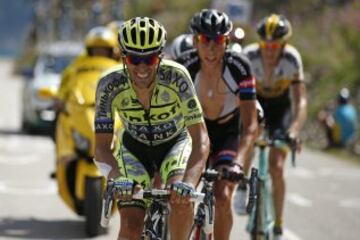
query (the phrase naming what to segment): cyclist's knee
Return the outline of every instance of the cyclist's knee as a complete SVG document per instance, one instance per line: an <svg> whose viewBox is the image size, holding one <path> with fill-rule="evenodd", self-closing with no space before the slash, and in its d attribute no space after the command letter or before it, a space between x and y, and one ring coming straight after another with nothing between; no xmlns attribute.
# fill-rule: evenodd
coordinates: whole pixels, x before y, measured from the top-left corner
<svg viewBox="0 0 360 240"><path fill-rule="evenodd" d="M214 189L214 194L216 201L216 206L220 206L222 208L230 208L231 206L232 197L234 189L235 189L235 184L233 187L233 184L229 183L226 181L219 181L216 185Z"/></svg>
<svg viewBox="0 0 360 240"><path fill-rule="evenodd" d="M130 239L139 239L141 235L144 223L144 221L145 213L143 209L137 208L122 208L120 211L121 221L120 236L124 238L124 237Z"/></svg>

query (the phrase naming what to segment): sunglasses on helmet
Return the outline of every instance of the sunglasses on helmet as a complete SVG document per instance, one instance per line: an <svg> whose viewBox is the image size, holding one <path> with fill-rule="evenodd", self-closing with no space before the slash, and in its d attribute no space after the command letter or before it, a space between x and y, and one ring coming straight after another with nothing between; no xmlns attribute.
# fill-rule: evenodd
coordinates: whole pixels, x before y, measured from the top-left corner
<svg viewBox="0 0 360 240"><path fill-rule="evenodd" d="M273 49L271 50L279 49L283 46L283 42L277 41L271 41L273 42L265 41L261 41L260 44L260 48L267 49Z"/></svg>
<svg viewBox="0 0 360 240"><path fill-rule="evenodd" d="M216 42L215 43L215 44L220 45L224 43L225 43L226 39L227 39L225 35L218 35L214 37L210 37L203 34L198 34L197 36L198 42L199 42L203 44L209 44L211 40L212 41Z"/></svg>
<svg viewBox="0 0 360 240"><path fill-rule="evenodd" d="M157 64L159 60L159 55L155 54L144 56L140 56L129 54L127 54L125 58L127 64L136 65L136 66L142 63L146 64L148 66L153 66Z"/></svg>

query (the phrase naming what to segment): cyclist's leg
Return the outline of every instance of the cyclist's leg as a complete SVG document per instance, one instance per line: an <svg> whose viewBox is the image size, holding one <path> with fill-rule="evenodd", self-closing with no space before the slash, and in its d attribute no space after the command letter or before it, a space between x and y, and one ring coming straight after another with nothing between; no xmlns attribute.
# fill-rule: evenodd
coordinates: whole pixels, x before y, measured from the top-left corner
<svg viewBox="0 0 360 240"><path fill-rule="evenodd" d="M271 148L269 156L269 172L271 176L273 189L273 199L275 214L275 224L274 228L278 230L280 235L282 231L283 218L284 202L285 198L286 186L284 175L284 168L288 150L287 148ZM271 138L276 139L284 139L287 133L287 130L291 122L291 109L289 108L278 112L275 118L274 116L269 123L269 134Z"/></svg>
<svg viewBox="0 0 360 240"><path fill-rule="evenodd" d="M210 167L220 171L223 168L231 165L238 149L239 137L239 120L238 116L234 116L232 119L225 123L221 124L211 122L207 120L207 125L210 139L212 146L212 153L210 156ZM220 180L215 182L213 187L215 199L215 210L214 233L214 240L225 240L229 239L231 230L233 225L233 217L232 208L233 194L237 185L226 180Z"/></svg>
<svg viewBox="0 0 360 240"><path fill-rule="evenodd" d="M181 181L186 168L187 162L190 155L192 146L191 143L191 139L188 134L185 138L177 142L171 149L161 164L160 171L161 177L163 182L166 182L166 186L169 186L173 183L177 181ZM193 204L191 203L189 204L171 204L170 210L171 208L169 219L170 234L172 240L183 240L188 239L193 221L193 217L194 213Z"/></svg>
<svg viewBox="0 0 360 240"><path fill-rule="evenodd" d="M118 202L118 207L120 215L121 220L120 221L121 223L119 235L119 239L138 240L141 236L144 224L145 210L149 203L150 202L139 200L134 200L126 202ZM128 178L132 179L138 183L144 188L150 187L150 179L149 175L147 171L143 165L133 154L129 152L127 148L121 144L120 147L117 147L118 151L114 154L118 162L120 173Z"/></svg>
<svg viewBox="0 0 360 240"><path fill-rule="evenodd" d="M214 235L214 240L226 240L230 238L230 235L233 224L233 217L232 208L233 194L236 188L237 184L226 180L219 180L214 183L215 209ZM218 153L215 157L220 163L225 157L228 161L230 158L229 165L237 153L234 151L226 150ZM215 168L220 171L227 163L217 164Z"/></svg>

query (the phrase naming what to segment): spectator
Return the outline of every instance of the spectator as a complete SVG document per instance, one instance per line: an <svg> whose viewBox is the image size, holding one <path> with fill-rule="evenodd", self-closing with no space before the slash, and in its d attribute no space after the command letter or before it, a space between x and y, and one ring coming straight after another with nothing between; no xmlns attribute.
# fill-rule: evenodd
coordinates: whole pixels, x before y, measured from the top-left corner
<svg viewBox="0 0 360 240"><path fill-rule="evenodd" d="M337 105L332 112L329 108L321 110L318 115L318 119L325 129L328 141L328 147L344 147L351 143L356 135L357 129L357 114L356 110L350 101L350 91L346 88L342 88L337 97Z"/></svg>

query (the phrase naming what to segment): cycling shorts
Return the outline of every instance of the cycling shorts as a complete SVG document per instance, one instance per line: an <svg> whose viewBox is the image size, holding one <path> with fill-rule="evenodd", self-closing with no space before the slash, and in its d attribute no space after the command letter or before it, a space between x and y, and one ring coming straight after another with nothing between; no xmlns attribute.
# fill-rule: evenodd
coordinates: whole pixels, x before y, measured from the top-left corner
<svg viewBox="0 0 360 240"><path fill-rule="evenodd" d="M286 137L287 131L290 126L292 119L292 111L290 101L289 103L280 105L270 104L265 100L259 98L259 101L262 107L263 107L265 119L265 128L268 132L270 138L277 139L283 139Z"/></svg>
<svg viewBox="0 0 360 240"><path fill-rule="evenodd" d="M134 139L131 135L126 132L123 133L122 140L115 153L115 157L118 162L120 173L127 178L131 179L142 186L145 190L151 188L151 180L154 176L155 172L159 172L161 177L162 183L166 183L171 176L179 175L183 175L191 152L192 146L191 136L185 130L176 137L168 142L153 146L149 146ZM133 201L119 202L119 207L139 207L145 209L149 206L150 201L144 200L131 200Z"/></svg>
<svg viewBox="0 0 360 240"><path fill-rule="evenodd" d="M234 159L236 155L238 147L240 134L240 114L238 109L233 112L234 116L228 121L222 124L218 123L218 120L214 120L205 119L206 124L211 145L210 149L210 153L208 163L208 167L215 168L220 165L232 165Z"/></svg>

